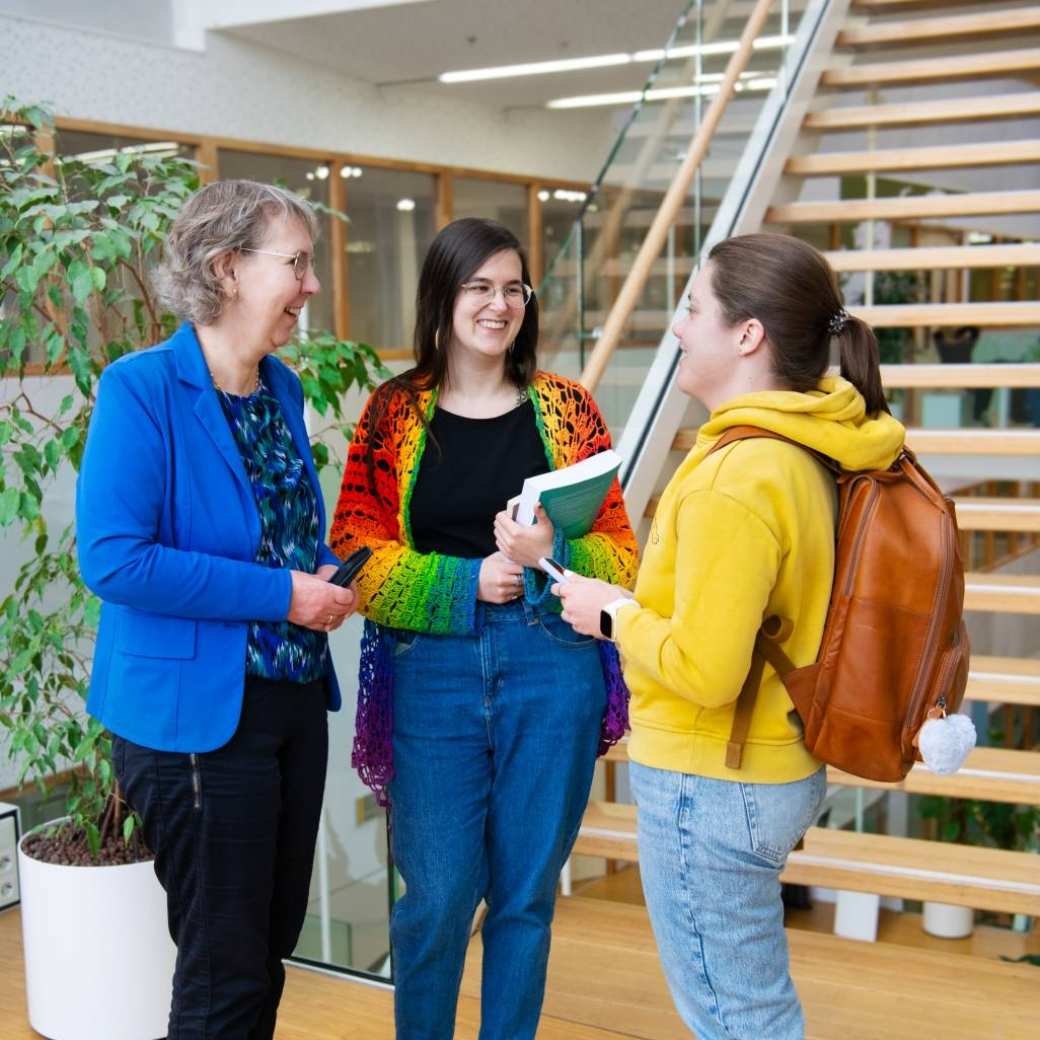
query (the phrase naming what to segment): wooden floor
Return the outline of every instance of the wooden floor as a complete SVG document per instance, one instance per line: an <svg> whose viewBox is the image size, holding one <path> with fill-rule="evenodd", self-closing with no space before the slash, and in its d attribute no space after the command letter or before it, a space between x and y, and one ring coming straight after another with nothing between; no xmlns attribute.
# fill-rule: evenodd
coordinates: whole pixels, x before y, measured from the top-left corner
<svg viewBox="0 0 1040 1040"><path fill-rule="evenodd" d="M932 949L911 949L891 943L855 944L826 934L791 929L792 971L806 1007L809 1040L1034 1040L1040 1015L1040 968L973 956L969 970L960 955ZM578 897L559 901L545 1004L539 1036L543 1040L617 1040L628 1037L650 1040L678 1040L690 1037L671 1007L644 909L638 906ZM393 1040L391 992L342 979L290 967L278 1032L279 1040ZM39 1040L27 1024L24 1005L19 914L16 910L0 913L0 1040ZM476 1038L479 1026L479 936L471 947L460 1002L456 1038Z"/></svg>

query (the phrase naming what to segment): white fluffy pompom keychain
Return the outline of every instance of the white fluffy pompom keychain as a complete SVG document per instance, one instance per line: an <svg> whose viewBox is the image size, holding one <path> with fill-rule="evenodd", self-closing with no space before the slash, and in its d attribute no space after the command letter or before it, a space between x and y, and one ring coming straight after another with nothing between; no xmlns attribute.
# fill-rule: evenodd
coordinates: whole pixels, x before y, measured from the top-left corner
<svg viewBox="0 0 1040 1040"><path fill-rule="evenodd" d="M977 736L974 725L968 716L960 714L947 715L944 708L932 708L917 735L916 742L925 766L933 773L947 775L958 771L976 744Z"/></svg>

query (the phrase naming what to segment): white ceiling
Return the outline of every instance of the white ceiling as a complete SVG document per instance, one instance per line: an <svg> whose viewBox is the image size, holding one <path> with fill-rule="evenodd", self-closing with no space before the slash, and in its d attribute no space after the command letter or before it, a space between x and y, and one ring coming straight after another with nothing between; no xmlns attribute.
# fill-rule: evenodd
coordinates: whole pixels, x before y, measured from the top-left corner
<svg viewBox="0 0 1040 1040"><path fill-rule="evenodd" d="M686 3L680 0L427 0L410 3L256 24L220 31L280 50L392 91L398 85L421 83L425 91L502 107L542 106L553 97L641 88L652 65L643 63L603 69L464 84L442 85L435 79L441 72L657 48L665 43Z"/></svg>

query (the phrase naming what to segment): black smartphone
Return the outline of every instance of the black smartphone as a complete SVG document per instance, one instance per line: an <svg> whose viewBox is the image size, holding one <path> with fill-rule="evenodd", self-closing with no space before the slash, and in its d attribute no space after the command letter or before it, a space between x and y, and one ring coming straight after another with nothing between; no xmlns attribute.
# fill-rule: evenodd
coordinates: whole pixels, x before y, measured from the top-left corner
<svg viewBox="0 0 1040 1040"><path fill-rule="evenodd" d="M339 567L329 581L331 583L341 587L348 587L371 556L373 551L367 547L361 547L352 553Z"/></svg>

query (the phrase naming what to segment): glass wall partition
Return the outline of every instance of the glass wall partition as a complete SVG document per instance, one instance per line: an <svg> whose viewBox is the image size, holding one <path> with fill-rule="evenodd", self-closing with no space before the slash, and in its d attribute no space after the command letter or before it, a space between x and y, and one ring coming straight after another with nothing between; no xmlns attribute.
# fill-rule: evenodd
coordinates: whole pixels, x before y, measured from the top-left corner
<svg viewBox="0 0 1040 1040"><path fill-rule="evenodd" d="M530 252L530 234L528 214L528 190L525 185L472 177L456 177L452 178L454 203L453 214L454 218L471 217L491 218L504 225L515 234L526 250Z"/></svg>
<svg viewBox="0 0 1040 1040"><path fill-rule="evenodd" d="M346 166L346 209L350 219L347 242L351 337L383 350L410 348L415 318L415 296L422 260L436 232L436 181L431 174L358 166Z"/></svg>

